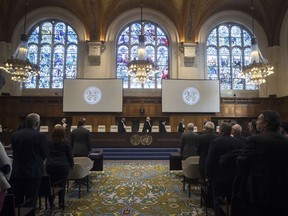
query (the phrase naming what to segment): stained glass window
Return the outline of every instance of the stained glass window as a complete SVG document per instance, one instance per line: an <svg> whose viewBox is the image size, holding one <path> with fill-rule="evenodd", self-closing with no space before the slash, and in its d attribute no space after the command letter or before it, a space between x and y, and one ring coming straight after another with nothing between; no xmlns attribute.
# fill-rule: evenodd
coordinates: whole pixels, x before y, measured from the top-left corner
<svg viewBox="0 0 288 216"><path fill-rule="evenodd" d="M145 44L146 58L150 59L157 67L157 73L155 73L154 77L149 77L149 80L143 84L139 83L129 76L127 72L127 65L131 60L138 58L138 50L139 36L141 33L141 26L140 22L134 22L129 24L123 28L119 35L117 39L116 50L116 73L117 78L122 78L123 82L123 88L134 89L136 88L141 89L161 89L161 83L162 79L167 79L169 76L169 42L166 34L162 28L158 25L152 22L144 21L143 23Z"/></svg>
<svg viewBox="0 0 288 216"><path fill-rule="evenodd" d="M251 34L241 26L236 24L222 24L213 29L210 33L208 37L206 42L207 62L207 67L208 79L219 79L221 88L221 90L257 90L258 86L250 84L241 76L241 72L244 65L248 65L250 63L251 43Z"/></svg>
<svg viewBox="0 0 288 216"><path fill-rule="evenodd" d="M63 22L55 20L42 22L34 27L29 37L28 44L28 57L31 62L40 66L40 75L37 77L32 77L29 81L25 83L25 88L30 89L59 89L63 88L63 80L67 78L68 79L75 79L77 74L77 65L78 43L78 38L76 33L70 26Z"/></svg>

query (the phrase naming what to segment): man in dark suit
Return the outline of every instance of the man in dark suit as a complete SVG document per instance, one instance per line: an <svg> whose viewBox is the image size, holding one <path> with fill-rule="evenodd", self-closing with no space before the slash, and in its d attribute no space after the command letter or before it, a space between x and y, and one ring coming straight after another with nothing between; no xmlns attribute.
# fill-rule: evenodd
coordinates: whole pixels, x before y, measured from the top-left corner
<svg viewBox="0 0 288 216"><path fill-rule="evenodd" d="M144 124L142 132L151 132L152 128L151 122L149 121L151 121L150 117L146 117L146 120Z"/></svg>
<svg viewBox="0 0 288 216"><path fill-rule="evenodd" d="M91 151L91 141L90 132L89 130L85 128L86 120L85 118L81 118L78 122L77 128L72 131L71 134L71 143L73 155L76 157L81 157L81 156L85 157L89 156L89 155Z"/></svg>
<svg viewBox="0 0 288 216"><path fill-rule="evenodd" d="M245 199L247 208L249 212L247 215L257 216L288 215L288 207L287 209L288 198L288 139L279 132L280 124L280 118L278 113L270 110L265 110L259 116L257 122L257 130L261 133L249 137L241 155L238 158L237 162L239 169L248 174L246 181L248 183L246 188L247 196L245 197L240 197L240 199ZM234 213L234 207L232 203L232 210ZM244 190L240 188L241 193Z"/></svg>
<svg viewBox="0 0 288 216"><path fill-rule="evenodd" d="M229 172L220 165L221 156L222 156L226 153L237 149L241 149L242 145L242 141L236 139L231 136L232 125L229 123L222 123L220 126L220 137L217 138L211 141L208 153L206 160L206 165L205 169L206 171L206 175L209 181L212 185L213 202L214 206L215 216L223 215L219 211L219 198L226 198L231 201L232 185L234 176L232 172Z"/></svg>
<svg viewBox="0 0 288 216"><path fill-rule="evenodd" d="M211 141L218 137L218 133L217 135L214 130L215 128L215 126L213 122L209 121L207 121L204 126L205 131L204 132L203 134L199 136L199 140L198 153L200 157L199 160L199 167L201 178L204 179L206 178L205 171L205 167L206 159L210 145Z"/></svg>
<svg viewBox="0 0 288 216"><path fill-rule="evenodd" d="M194 128L194 124L193 123L189 123L187 126L187 132L183 133L181 137L181 144L180 153L182 157L182 160L184 160L189 157L198 155L197 150L198 152L199 139L199 135L193 132Z"/></svg>
<svg viewBox="0 0 288 216"><path fill-rule="evenodd" d="M178 132L180 133L184 133L185 132L185 128L184 119L182 118L178 125Z"/></svg>
<svg viewBox="0 0 288 216"><path fill-rule="evenodd" d="M162 133L166 133L167 131L166 130L166 126L165 128L166 121L162 121L160 125L159 126L159 132Z"/></svg>
<svg viewBox="0 0 288 216"><path fill-rule="evenodd" d="M118 131L119 133L123 133L126 132L125 125L125 118L122 118L118 125Z"/></svg>
<svg viewBox="0 0 288 216"><path fill-rule="evenodd" d="M40 117L37 113L32 113L27 115L25 119L25 127L22 129L17 131L13 134L12 139L13 159L11 180L13 193L15 194L15 201L16 205L21 205L25 200L29 200L27 206L35 208L37 203L38 194L41 178L44 174L44 161L48 153L48 148L47 139L45 135L38 132L38 130L40 123ZM34 212L28 215L35 215L35 211Z"/></svg>

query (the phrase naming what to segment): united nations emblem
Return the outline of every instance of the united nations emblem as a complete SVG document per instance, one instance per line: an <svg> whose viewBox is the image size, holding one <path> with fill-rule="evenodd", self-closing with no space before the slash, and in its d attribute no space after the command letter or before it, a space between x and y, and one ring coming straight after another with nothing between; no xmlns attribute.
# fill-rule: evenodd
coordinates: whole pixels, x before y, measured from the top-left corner
<svg viewBox="0 0 288 216"><path fill-rule="evenodd" d="M135 134L131 136L130 139L130 143L135 146L138 146L140 143L140 136L137 134Z"/></svg>
<svg viewBox="0 0 288 216"><path fill-rule="evenodd" d="M140 141L142 145L150 145L151 144L153 139L151 135L143 135L140 137Z"/></svg>

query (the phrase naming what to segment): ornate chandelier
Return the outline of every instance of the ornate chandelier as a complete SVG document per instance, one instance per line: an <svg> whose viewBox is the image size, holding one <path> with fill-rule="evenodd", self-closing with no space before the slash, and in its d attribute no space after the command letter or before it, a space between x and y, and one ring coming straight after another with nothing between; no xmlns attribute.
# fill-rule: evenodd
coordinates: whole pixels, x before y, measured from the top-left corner
<svg viewBox="0 0 288 216"><path fill-rule="evenodd" d="M254 32L254 19L252 15L252 28L253 37L251 40L251 64L248 65L243 67L242 76L244 78L247 80L247 83L256 84L254 85L259 85L266 82L266 77L272 74L274 74L274 68L268 61L268 60L263 57L257 44L257 43ZM252 0L252 4L251 9L253 15L253 13L254 9L253 0Z"/></svg>
<svg viewBox="0 0 288 216"><path fill-rule="evenodd" d="M131 62L128 63L128 74L132 77L133 77L135 81L142 83L145 83L148 79L156 73L156 68L154 64L148 59L145 60L145 46L144 42L145 42L144 36L143 19L143 4L142 0L141 1L141 35L139 35L138 55L138 59L134 58Z"/></svg>
<svg viewBox="0 0 288 216"><path fill-rule="evenodd" d="M0 66L0 70L1 70L10 74L11 74L11 80L18 82L25 82L29 80L32 76L36 76L39 75L40 71L39 72L39 67L31 63L28 59L28 37L26 34L26 16L27 12L28 0L26 0L25 8L24 27L24 32L25 33L21 34L21 38L20 43L15 52L11 58L12 59L7 59L6 64L5 62L4 66Z"/></svg>

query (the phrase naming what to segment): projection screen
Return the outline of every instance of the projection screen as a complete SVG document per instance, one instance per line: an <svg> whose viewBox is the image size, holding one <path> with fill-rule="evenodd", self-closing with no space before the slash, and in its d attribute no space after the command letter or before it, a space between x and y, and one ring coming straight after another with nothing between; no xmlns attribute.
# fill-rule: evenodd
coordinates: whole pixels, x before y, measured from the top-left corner
<svg viewBox="0 0 288 216"><path fill-rule="evenodd" d="M66 79L64 80L63 97L63 112L122 112L123 106L123 98L122 79Z"/></svg>
<svg viewBox="0 0 288 216"><path fill-rule="evenodd" d="M219 80L179 80L167 79L162 81L162 112L197 113L211 113L220 112L220 95Z"/></svg>

